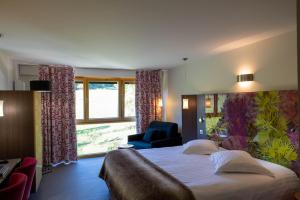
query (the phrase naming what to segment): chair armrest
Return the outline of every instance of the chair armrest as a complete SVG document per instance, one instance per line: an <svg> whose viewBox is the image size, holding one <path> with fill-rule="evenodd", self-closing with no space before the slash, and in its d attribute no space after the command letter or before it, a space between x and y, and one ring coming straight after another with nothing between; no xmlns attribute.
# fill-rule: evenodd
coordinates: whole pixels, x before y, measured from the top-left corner
<svg viewBox="0 0 300 200"><path fill-rule="evenodd" d="M129 135L128 137L128 141L138 141L142 140L145 134L146 133L140 133L142 134Z"/></svg>
<svg viewBox="0 0 300 200"><path fill-rule="evenodd" d="M182 140L181 136L177 136L179 137L174 137L161 140L152 141L151 144L152 148L166 147L177 146L182 145Z"/></svg>

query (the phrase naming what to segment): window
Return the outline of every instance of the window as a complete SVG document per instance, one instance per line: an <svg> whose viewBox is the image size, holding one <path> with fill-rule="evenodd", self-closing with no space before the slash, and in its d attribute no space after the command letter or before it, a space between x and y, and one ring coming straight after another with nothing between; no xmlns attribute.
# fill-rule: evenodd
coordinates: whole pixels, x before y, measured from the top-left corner
<svg viewBox="0 0 300 200"><path fill-rule="evenodd" d="M135 83L134 79L123 79L119 78L113 79L87 78L85 77L76 77L76 117L78 125L79 124L116 122L135 121Z"/></svg>
<svg viewBox="0 0 300 200"><path fill-rule="evenodd" d="M83 86L83 82L75 82L75 90L76 106L76 119L81 120L85 119L84 118L84 95L83 90L84 90Z"/></svg>
<svg viewBox="0 0 300 200"><path fill-rule="evenodd" d="M125 85L125 117L134 117L135 115L135 83L126 82Z"/></svg>
<svg viewBox="0 0 300 200"><path fill-rule="evenodd" d="M215 99L214 95L205 95L205 113L210 114L214 113L215 109Z"/></svg>
<svg viewBox="0 0 300 200"><path fill-rule="evenodd" d="M89 92L89 117L90 119L111 118L118 118L119 114L119 91L118 82L89 82L88 86Z"/></svg>
<svg viewBox="0 0 300 200"><path fill-rule="evenodd" d="M79 156L87 156L89 155L105 153L105 152L117 149L119 145L127 143L127 139L128 135L136 134L136 127L135 122L131 121L131 122L106 123L96 124L81 124L77 125L77 151Z"/></svg>
<svg viewBox="0 0 300 200"><path fill-rule="evenodd" d="M221 113L226 99L227 97L227 95L223 94L218 94L218 101L217 105L218 103L218 108L217 112L220 113Z"/></svg>
<svg viewBox="0 0 300 200"><path fill-rule="evenodd" d="M205 95L205 100L204 105L205 103L205 112L207 117L220 117L223 107L223 105L225 101L227 96L223 94L207 94L209 95Z"/></svg>
<svg viewBox="0 0 300 200"><path fill-rule="evenodd" d="M111 79L90 78L84 77L77 77L75 82L76 96L77 142L78 155L82 157L88 157L94 154L98 155L119 148L117 147L121 144L127 143L127 136L136 133L135 116L135 79L119 79L121 78Z"/></svg>

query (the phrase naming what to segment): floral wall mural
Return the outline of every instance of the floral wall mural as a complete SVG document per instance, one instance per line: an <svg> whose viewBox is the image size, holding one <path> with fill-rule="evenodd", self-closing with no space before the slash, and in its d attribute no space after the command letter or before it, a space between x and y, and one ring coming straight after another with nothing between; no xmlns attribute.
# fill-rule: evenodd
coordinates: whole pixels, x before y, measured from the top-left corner
<svg viewBox="0 0 300 200"><path fill-rule="evenodd" d="M253 156L291 168L296 165L297 155L297 150L299 147L299 130L298 111L297 107L298 103L298 96L297 91L263 91L265 92L245 93L232 93L226 94L226 98L224 102L223 107L219 113L206 115L207 132L208 136L214 139L220 137L220 133L225 131L227 137L222 138L222 146L229 149L239 149L249 151Z"/></svg>

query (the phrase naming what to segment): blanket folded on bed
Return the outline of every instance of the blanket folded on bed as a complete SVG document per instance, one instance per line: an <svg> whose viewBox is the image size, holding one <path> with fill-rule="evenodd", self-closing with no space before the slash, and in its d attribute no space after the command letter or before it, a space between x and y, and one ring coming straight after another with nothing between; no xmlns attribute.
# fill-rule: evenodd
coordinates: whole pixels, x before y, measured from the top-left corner
<svg viewBox="0 0 300 200"><path fill-rule="evenodd" d="M100 177L105 180L113 199L124 200L194 200L194 197L189 188L154 164L145 158L134 149L123 149L119 150L113 151L107 154L100 172Z"/></svg>

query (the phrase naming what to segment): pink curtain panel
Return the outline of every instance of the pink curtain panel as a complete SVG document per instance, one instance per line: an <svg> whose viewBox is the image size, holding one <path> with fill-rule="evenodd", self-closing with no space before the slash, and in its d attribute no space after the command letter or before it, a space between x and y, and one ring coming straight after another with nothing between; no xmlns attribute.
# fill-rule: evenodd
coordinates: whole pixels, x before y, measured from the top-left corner
<svg viewBox="0 0 300 200"><path fill-rule="evenodd" d="M75 94L74 71L72 67L64 66L46 66L44 65L39 67L39 76L40 80L47 80L51 81L51 93L42 93L42 120L43 142L43 159L44 169L46 169L50 166L61 163L66 163L78 160L77 159L77 150L76 129L75 106Z"/></svg>
<svg viewBox="0 0 300 200"><path fill-rule="evenodd" d="M137 133L144 133L151 121L156 120L161 120L162 116L161 110L158 105L161 98L161 70L154 70L148 71L142 70L136 72L136 115Z"/></svg>

